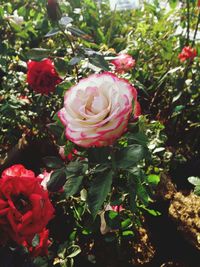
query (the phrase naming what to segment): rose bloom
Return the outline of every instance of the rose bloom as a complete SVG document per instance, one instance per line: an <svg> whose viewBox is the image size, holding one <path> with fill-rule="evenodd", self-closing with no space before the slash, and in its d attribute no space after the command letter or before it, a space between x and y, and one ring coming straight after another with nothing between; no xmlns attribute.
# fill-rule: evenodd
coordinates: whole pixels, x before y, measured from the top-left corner
<svg viewBox="0 0 200 267"><path fill-rule="evenodd" d="M186 61L188 59L192 60L197 56L197 52L196 49L189 46L185 47L184 47L181 52L178 56L178 57L182 63L183 62Z"/></svg>
<svg viewBox="0 0 200 267"><path fill-rule="evenodd" d="M27 240L31 240L36 233L40 233L46 226L49 220L53 219L54 209L50 201L48 196L48 192L40 185L40 180L36 178L33 172L25 169L23 165L17 164L3 171L2 176L0 180L0 227L1 231L5 232L11 239L15 241L19 244Z"/></svg>
<svg viewBox="0 0 200 267"><path fill-rule="evenodd" d="M48 254L48 247L51 243L52 242L48 239L49 235L49 230L45 229L44 228L42 232L38 234L39 238L39 244L33 248L32 243L33 242L29 243L26 241L23 242L23 246L27 248L32 257L45 256L49 255Z"/></svg>
<svg viewBox="0 0 200 267"><path fill-rule="evenodd" d="M27 81L30 86L35 92L48 95L50 92L54 92L55 90L56 85L60 83L62 80L56 71L52 61L49 59L45 59L39 62L35 61L28 61L27 65L28 69L27 74Z"/></svg>
<svg viewBox="0 0 200 267"><path fill-rule="evenodd" d="M133 101L138 112L137 91L128 81L119 78L115 75L109 72L105 72L101 74L95 74L83 79L76 85L65 93L64 107L57 114L66 128L66 137L76 144L83 147L102 146L110 145L126 131L129 118L132 113L132 103ZM139 115L137 111L137 116Z"/></svg>
<svg viewBox="0 0 200 267"><path fill-rule="evenodd" d="M132 58L133 57L127 54L119 54L115 59L110 62L115 66L115 71L119 73L123 73L128 71L134 67L135 65L135 60Z"/></svg>
<svg viewBox="0 0 200 267"><path fill-rule="evenodd" d="M198 0L197 5L199 9L200 7L200 0Z"/></svg>

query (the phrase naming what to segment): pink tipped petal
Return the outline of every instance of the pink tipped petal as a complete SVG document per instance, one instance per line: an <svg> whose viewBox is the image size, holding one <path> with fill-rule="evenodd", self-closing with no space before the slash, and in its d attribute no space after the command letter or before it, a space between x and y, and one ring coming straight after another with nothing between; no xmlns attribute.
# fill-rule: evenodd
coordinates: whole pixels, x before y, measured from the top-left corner
<svg viewBox="0 0 200 267"><path fill-rule="evenodd" d="M57 113L61 121L66 128L66 137L76 144L83 147L100 146L106 146L111 144L125 132L127 128L128 121L132 112L132 102L135 102L134 116L137 117L140 113L140 107L137 101L137 91L127 80L119 78L115 75L109 72L105 72L100 74L94 74L84 79L67 91L64 102L64 107Z"/></svg>

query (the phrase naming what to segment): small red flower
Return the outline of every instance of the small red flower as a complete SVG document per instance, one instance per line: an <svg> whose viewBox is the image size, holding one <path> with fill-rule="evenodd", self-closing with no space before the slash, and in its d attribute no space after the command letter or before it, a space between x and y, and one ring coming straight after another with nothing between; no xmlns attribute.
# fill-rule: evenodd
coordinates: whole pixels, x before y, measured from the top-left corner
<svg viewBox="0 0 200 267"><path fill-rule="evenodd" d="M189 46L187 46L183 48L181 52L178 56L178 58L179 58L181 62L183 62L189 59L192 61L197 55L197 53L196 49Z"/></svg>
<svg viewBox="0 0 200 267"><path fill-rule="evenodd" d="M200 0L198 0L197 5L199 9L200 7Z"/></svg>
<svg viewBox="0 0 200 267"><path fill-rule="evenodd" d="M39 240L39 241L38 245L34 246L26 241L23 242L23 246L27 248L32 257L45 256L49 255L48 254L48 248L51 243L52 242L48 239L49 237L49 230L45 229L44 228L42 232L38 234Z"/></svg>
<svg viewBox="0 0 200 267"><path fill-rule="evenodd" d="M119 73L123 73L128 71L134 67L135 65L135 60L132 58L133 57L127 54L119 54L115 59L110 62L114 65L115 65L115 71Z"/></svg>
<svg viewBox="0 0 200 267"><path fill-rule="evenodd" d="M30 86L35 92L43 94L49 94L50 92L54 92L55 90L56 85L60 83L62 80L56 71L52 61L49 59L45 59L39 62L30 60L27 64L28 69L27 76L27 81Z"/></svg>
<svg viewBox="0 0 200 267"><path fill-rule="evenodd" d="M36 233L40 233L46 226L49 221L53 218L54 214L54 209L49 199L48 193L40 184L40 179L36 177L32 171L25 169L23 165L18 164L11 167L7 169L2 173L2 177L0 180L0 227L1 231L6 233L8 237L20 244L27 240L31 240Z"/></svg>

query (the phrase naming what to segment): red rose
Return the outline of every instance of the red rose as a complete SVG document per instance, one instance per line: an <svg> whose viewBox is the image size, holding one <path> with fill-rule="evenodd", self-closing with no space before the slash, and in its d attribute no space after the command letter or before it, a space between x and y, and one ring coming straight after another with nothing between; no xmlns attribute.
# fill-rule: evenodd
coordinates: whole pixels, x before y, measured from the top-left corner
<svg viewBox="0 0 200 267"><path fill-rule="evenodd" d="M197 5L199 9L200 7L200 0L198 0Z"/></svg>
<svg viewBox="0 0 200 267"><path fill-rule="evenodd" d="M35 175L33 171L25 169L23 165L19 164L15 164L17 165L14 165L10 167L9 168L4 170L2 174L2 178L7 177L35 177Z"/></svg>
<svg viewBox="0 0 200 267"><path fill-rule="evenodd" d="M19 244L21 244L26 240L31 240L36 233L40 233L46 226L49 221L53 218L54 209L50 201L48 196L48 192L40 185L40 180L36 177L32 171L27 170L21 165L14 165L4 171L0 180L0 227L8 236Z"/></svg>
<svg viewBox="0 0 200 267"><path fill-rule="evenodd" d="M196 49L189 46L185 47L184 47L181 52L178 56L178 57L182 63L183 62L186 61L188 59L192 60L191 61L197 56L197 52Z"/></svg>
<svg viewBox="0 0 200 267"><path fill-rule="evenodd" d="M39 244L34 247L31 243L31 245L27 242L25 241L23 244L29 251L32 257L43 256L49 255L48 254L48 247L51 243L52 242L48 239L49 235L49 230L45 229L40 233L38 234L39 240Z"/></svg>
<svg viewBox="0 0 200 267"><path fill-rule="evenodd" d="M33 90L39 93L43 94L47 94L55 91L55 86L61 82L62 80L56 71L52 61L49 59L45 59L39 62L30 60L27 64L28 69L27 76L27 81Z"/></svg>

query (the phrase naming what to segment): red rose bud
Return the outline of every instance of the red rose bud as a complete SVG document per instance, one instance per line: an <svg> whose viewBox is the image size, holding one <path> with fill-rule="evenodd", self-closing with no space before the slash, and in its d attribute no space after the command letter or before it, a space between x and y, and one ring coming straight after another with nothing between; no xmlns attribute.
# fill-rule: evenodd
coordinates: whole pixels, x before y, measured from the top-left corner
<svg viewBox="0 0 200 267"><path fill-rule="evenodd" d="M35 92L48 95L50 92L54 92L55 90L56 85L60 83L62 80L56 71L52 61L49 59L45 59L39 62L30 60L27 64L28 69L27 74L27 81L30 86Z"/></svg>
<svg viewBox="0 0 200 267"><path fill-rule="evenodd" d="M48 223L54 216L54 209L49 199L48 192L41 186L39 178L35 177L35 175L32 171L25 169L23 165L15 165L3 171L0 181L0 226L1 232L6 233L8 237L15 241L16 243L21 244L26 241L32 240L36 233L40 233L45 228Z"/></svg>
<svg viewBox="0 0 200 267"><path fill-rule="evenodd" d="M179 58L181 62L183 62L189 59L192 61L197 55L197 53L196 49L189 46L185 47L184 47L181 52L178 56L178 58Z"/></svg>
<svg viewBox="0 0 200 267"><path fill-rule="evenodd" d="M60 8L58 3L57 0L48 0L47 3L47 13L49 17L52 21L58 21L61 17L62 16Z"/></svg>

